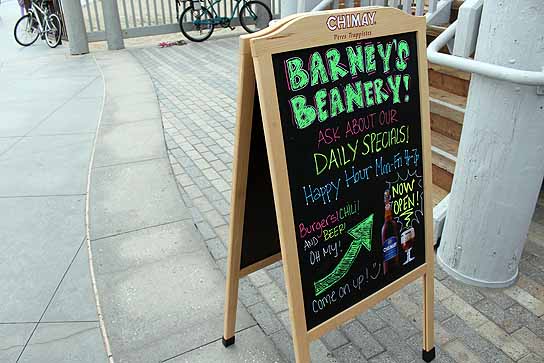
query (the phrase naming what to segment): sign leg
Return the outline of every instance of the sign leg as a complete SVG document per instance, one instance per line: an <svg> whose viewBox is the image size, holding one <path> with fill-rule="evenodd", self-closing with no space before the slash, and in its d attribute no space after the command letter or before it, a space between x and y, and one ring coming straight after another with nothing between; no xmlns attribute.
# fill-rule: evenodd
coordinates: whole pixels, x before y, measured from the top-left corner
<svg viewBox="0 0 544 363"><path fill-rule="evenodd" d="M307 339L307 335L305 331L304 332L294 333L293 337L295 356L296 363L310 363L309 339Z"/></svg>
<svg viewBox="0 0 544 363"><path fill-rule="evenodd" d="M255 81L250 55L247 50L248 42L240 42L240 72L239 89L237 99L237 109L236 132L233 163L233 181L232 185L230 221L226 289L224 319L224 330L222 342L225 347L234 344L240 273L245 206L250 149ZM251 100L246 106L247 99Z"/></svg>
<svg viewBox="0 0 544 363"><path fill-rule="evenodd" d="M239 277L239 257L238 260L238 266L232 266L233 259L231 255L232 251L231 250L228 258L229 263L227 271L226 294L224 321L224 331L222 339L222 342L225 348L235 343L235 329L238 297Z"/></svg>
<svg viewBox="0 0 544 363"><path fill-rule="evenodd" d="M423 324L424 326L422 359L426 362L431 362L436 356L434 344L434 278L432 268L429 268L424 277L424 320Z"/></svg>

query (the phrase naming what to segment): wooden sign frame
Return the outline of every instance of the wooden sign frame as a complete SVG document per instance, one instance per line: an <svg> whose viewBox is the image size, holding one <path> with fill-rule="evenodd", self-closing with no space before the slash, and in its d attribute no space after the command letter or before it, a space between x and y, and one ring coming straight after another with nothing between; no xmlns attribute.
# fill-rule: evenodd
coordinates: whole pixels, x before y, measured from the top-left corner
<svg viewBox="0 0 544 363"><path fill-rule="evenodd" d="M241 269L241 260L245 207L250 153L251 135L253 127L254 100L256 89L256 79L250 45L250 40L270 33L278 29L297 17L297 15L292 15L277 21L269 27L255 33L241 36L239 46L240 57L239 62L239 72L237 102L237 109L233 163L233 187L231 197L231 204L229 234L229 243L227 267L226 296L225 300L223 345L227 347L235 342L235 327L238 297L239 279L282 259L280 252Z"/></svg>
<svg viewBox="0 0 544 363"><path fill-rule="evenodd" d="M422 277L424 281L423 359L428 362L434 359L434 252L432 240L432 187L428 81L426 53L426 22L424 17L414 17L394 8L367 7L302 14L275 27L241 39L240 77L238 107L237 141L235 151L234 185L228 265L227 288L227 302L225 306L225 329L223 340L225 346L234 343L234 326L239 278L280 259L278 255L240 271L240 245L241 227L238 223L243 223L243 211L240 206L245 197L245 185L241 186L247 179L248 142L251 116L254 108L244 108L244 98L251 94L253 100L255 79L257 83L273 190L288 299L296 362L310 362L309 343L360 314L410 283ZM345 29L332 31L325 25L329 16L375 11L375 24L366 28L371 34L370 38L412 32L416 32L418 62L423 170L424 186L425 262L407 274L336 315L307 331L296 235L286 157L273 66L272 55L304 48L318 47L351 41L348 35L353 29ZM255 73L248 69L253 64Z"/></svg>

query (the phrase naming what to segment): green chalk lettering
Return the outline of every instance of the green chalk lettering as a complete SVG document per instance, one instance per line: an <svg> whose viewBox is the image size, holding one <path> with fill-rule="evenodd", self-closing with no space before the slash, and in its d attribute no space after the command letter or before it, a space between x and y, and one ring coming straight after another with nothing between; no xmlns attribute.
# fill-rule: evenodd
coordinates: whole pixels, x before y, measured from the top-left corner
<svg viewBox="0 0 544 363"><path fill-rule="evenodd" d="M301 58L297 57L294 57L287 60L286 63L290 88L293 91L297 91L303 89L308 83L309 79L308 72L303 69L303 62Z"/></svg>
<svg viewBox="0 0 544 363"><path fill-rule="evenodd" d="M328 111L324 109L326 105L326 101L327 93L326 89L322 89L318 91L317 91L315 95L315 104L317 109L318 115L318 119L321 123L322 122L326 121L328 118Z"/></svg>
<svg viewBox="0 0 544 363"><path fill-rule="evenodd" d="M362 46L358 45L355 48L351 47L347 47L346 49L350 71L351 75L354 77L359 73L357 72L364 73L364 58L362 50Z"/></svg>
<svg viewBox="0 0 544 363"><path fill-rule="evenodd" d="M374 72L376 71L375 50L374 44L370 44L365 46L364 51L365 49L365 62L366 72L369 73Z"/></svg>
<svg viewBox="0 0 544 363"><path fill-rule="evenodd" d="M321 56L318 52L314 52L311 57L310 70L311 68L311 83L310 81L311 86L317 85L319 81L322 84L329 82L326 69L323 60Z"/></svg>
<svg viewBox="0 0 544 363"><path fill-rule="evenodd" d="M374 96L375 94L376 104L378 105L386 101L389 97L389 96L383 89L383 87L384 81L380 78L374 80Z"/></svg>
<svg viewBox="0 0 544 363"><path fill-rule="evenodd" d="M290 101L292 109L295 122L298 128L301 129L305 128L311 125L315 121L316 117L316 112L315 108L306 104L306 97L301 95L292 97Z"/></svg>
<svg viewBox="0 0 544 363"><path fill-rule="evenodd" d="M398 44L397 49L397 59L395 64L398 71L404 71L407 67L407 61L409 57L410 53L409 47L407 42L405 40L401 40Z"/></svg>
<svg viewBox="0 0 544 363"><path fill-rule="evenodd" d="M366 107L369 107L374 105L375 103L373 93L373 83L372 81L368 81L363 84L365 95Z"/></svg>
<svg viewBox="0 0 544 363"><path fill-rule="evenodd" d="M330 90L330 111L331 117L334 117L341 113L345 111L345 109L340 92L337 87L335 87Z"/></svg>
<svg viewBox="0 0 544 363"><path fill-rule="evenodd" d="M378 52L383 62L383 68L385 73L389 72L390 69L389 62L391 54L392 47L392 43L390 42L386 44L386 47L384 51L384 45L380 43L380 44L377 45Z"/></svg>
<svg viewBox="0 0 544 363"><path fill-rule="evenodd" d="M345 88L346 108L348 114L354 111L354 104L359 108L364 108L362 88L361 85L361 81L358 81L352 84L347 84Z"/></svg>
<svg viewBox="0 0 544 363"><path fill-rule="evenodd" d="M400 90L401 76L399 75L391 75L387 77L387 83L392 92L393 98L393 104L400 103Z"/></svg>
<svg viewBox="0 0 544 363"><path fill-rule="evenodd" d="M345 76L348 72L343 66L339 64L340 62L340 52L336 48L332 48L327 50L326 54L330 73L330 76L333 81L335 81Z"/></svg>
<svg viewBox="0 0 544 363"><path fill-rule="evenodd" d="M411 75L406 74L404 75L403 76L403 80L406 91L406 93L404 99L405 102L408 102L410 98L409 95L410 76Z"/></svg>

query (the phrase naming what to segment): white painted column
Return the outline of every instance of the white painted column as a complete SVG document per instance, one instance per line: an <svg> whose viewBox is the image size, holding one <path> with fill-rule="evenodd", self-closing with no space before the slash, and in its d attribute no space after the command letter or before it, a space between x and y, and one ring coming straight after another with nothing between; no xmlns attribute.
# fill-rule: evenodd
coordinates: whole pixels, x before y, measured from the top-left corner
<svg viewBox="0 0 544 363"><path fill-rule="evenodd" d="M281 18L297 13L298 7L298 0L281 0Z"/></svg>
<svg viewBox="0 0 544 363"><path fill-rule="evenodd" d="M65 23L69 43L70 53L72 55L77 55L89 53L89 49L88 38L85 26L82 8L80 1L67 1L62 3Z"/></svg>
<svg viewBox="0 0 544 363"><path fill-rule="evenodd" d="M544 96L537 95L536 87L518 85L473 75L471 83L455 173L445 225L437 260L449 274L470 284L491 287L507 286L513 283L518 273L518 265L543 179L544 173ZM496 64L525 70L540 71L544 65L544 2L540 0L512 0L504 1L486 0L484 4L475 59Z"/></svg>
<svg viewBox="0 0 544 363"><path fill-rule="evenodd" d="M118 7L117 0L102 0L103 7L103 11L105 27L106 38L108 46L108 50L117 50L125 48L124 43L123 36L120 23L120 19Z"/></svg>
<svg viewBox="0 0 544 363"><path fill-rule="evenodd" d="M298 12L308 12L310 11L322 1L320 0L299 0L298 3Z"/></svg>

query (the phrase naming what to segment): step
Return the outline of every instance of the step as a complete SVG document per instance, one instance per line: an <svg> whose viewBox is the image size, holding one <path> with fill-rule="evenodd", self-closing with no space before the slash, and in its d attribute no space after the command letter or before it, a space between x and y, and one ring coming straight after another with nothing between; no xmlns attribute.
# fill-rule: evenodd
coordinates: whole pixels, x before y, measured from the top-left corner
<svg viewBox="0 0 544 363"><path fill-rule="evenodd" d="M460 6L464 3L464 0L454 0L452 3L450 15L450 23L452 23L458 19L458 15Z"/></svg>
<svg viewBox="0 0 544 363"><path fill-rule="evenodd" d="M450 191L456 164L458 147L459 143L455 140L435 131L431 131L432 170L433 172L433 183L445 190Z"/></svg>
<svg viewBox="0 0 544 363"><path fill-rule="evenodd" d="M449 193L448 191L433 183L432 185L432 189L431 194L432 192L432 197L433 207L435 207L442 199L446 197Z"/></svg>
<svg viewBox="0 0 544 363"><path fill-rule="evenodd" d="M430 111L431 129L451 138L458 141L460 140L465 110L466 98L431 86L429 90L430 98Z"/></svg>
<svg viewBox="0 0 544 363"><path fill-rule="evenodd" d="M426 38L427 46L433 41L447 28L448 24L435 25L427 24L426 34ZM447 46L443 46L439 51L443 53L449 53Z"/></svg>
<svg viewBox="0 0 544 363"><path fill-rule="evenodd" d="M437 37L444 31L445 31L448 25L447 24L441 25L435 25L427 24L427 29L426 33L428 37L436 38Z"/></svg>
<svg viewBox="0 0 544 363"><path fill-rule="evenodd" d="M459 9L462 4L463 6L463 4L465 0L453 0L452 5L452 9L457 9L457 10Z"/></svg>
<svg viewBox="0 0 544 363"><path fill-rule="evenodd" d="M429 83L431 87L437 88L463 97L467 97L470 83L470 74L466 72L461 71L448 67L437 65L430 62L428 66L429 70Z"/></svg>

